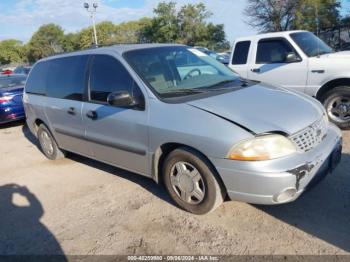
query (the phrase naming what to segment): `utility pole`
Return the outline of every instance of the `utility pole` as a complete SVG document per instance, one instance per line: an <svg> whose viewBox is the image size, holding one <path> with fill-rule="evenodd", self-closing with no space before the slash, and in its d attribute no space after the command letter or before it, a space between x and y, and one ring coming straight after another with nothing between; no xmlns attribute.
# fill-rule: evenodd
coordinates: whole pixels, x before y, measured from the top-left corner
<svg viewBox="0 0 350 262"><path fill-rule="evenodd" d="M84 8L90 13L90 17L92 21L94 36L94 38L95 46L98 47L98 43L96 27L96 23L95 21L96 15L98 4L94 2L91 9L89 3L84 3Z"/></svg>

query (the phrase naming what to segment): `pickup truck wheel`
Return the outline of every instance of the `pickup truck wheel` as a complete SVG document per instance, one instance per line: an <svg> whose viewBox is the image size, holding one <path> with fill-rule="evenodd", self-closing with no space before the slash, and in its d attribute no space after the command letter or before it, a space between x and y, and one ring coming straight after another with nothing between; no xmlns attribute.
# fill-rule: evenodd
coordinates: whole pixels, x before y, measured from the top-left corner
<svg viewBox="0 0 350 262"><path fill-rule="evenodd" d="M343 86L337 87L331 90L324 95L323 103L326 109L329 119L339 127L343 129L347 129L350 128L350 87Z"/></svg>
<svg viewBox="0 0 350 262"><path fill-rule="evenodd" d="M205 158L196 152L186 148L179 148L170 153L165 160L163 168L164 183L169 194L178 206L187 211L198 215L208 213L212 211L222 204L224 197L223 190L210 165Z"/></svg>
<svg viewBox="0 0 350 262"><path fill-rule="evenodd" d="M46 157L51 160L57 160L65 157L65 152L59 149L55 140L50 132L47 127L43 124L41 124L38 129L37 136L39 141L40 147L41 150Z"/></svg>

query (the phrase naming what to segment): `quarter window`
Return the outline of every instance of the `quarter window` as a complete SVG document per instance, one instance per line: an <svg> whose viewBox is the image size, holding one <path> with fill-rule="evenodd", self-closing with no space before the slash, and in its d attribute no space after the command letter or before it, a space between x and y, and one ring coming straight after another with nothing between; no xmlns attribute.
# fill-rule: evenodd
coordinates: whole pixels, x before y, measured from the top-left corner
<svg viewBox="0 0 350 262"><path fill-rule="evenodd" d="M40 62L35 65L30 74L25 87L26 93L45 95L46 93L46 82L47 78L46 78L48 70L48 62Z"/></svg>
<svg viewBox="0 0 350 262"><path fill-rule="evenodd" d="M48 76L48 82L47 95L51 97L63 99L82 101L83 97L85 82L85 74L88 56L77 56L67 57L51 60L49 62L50 64Z"/></svg>
<svg viewBox="0 0 350 262"><path fill-rule="evenodd" d="M259 41L258 45L256 61L257 64L261 64L282 63L286 63L286 58L288 54L293 53L298 57L299 57L291 46L285 41L281 39L270 39L268 40L263 40Z"/></svg>
<svg viewBox="0 0 350 262"><path fill-rule="evenodd" d="M128 91L132 96L133 94L134 81L128 72L125 68L117 59L107 55L98 55L94 57L91 69L90 80L90 99L94 101L107 102L107 98L110 93L120 91Z"/></svg>
<svg viewBox="0 0 350 262"><path fill-rule="evenodd" d="M247 63L248 56L251 43L250 41L241 41L243 42L238 42L235 46L232 62L233 65L243 65Z"/></svg>

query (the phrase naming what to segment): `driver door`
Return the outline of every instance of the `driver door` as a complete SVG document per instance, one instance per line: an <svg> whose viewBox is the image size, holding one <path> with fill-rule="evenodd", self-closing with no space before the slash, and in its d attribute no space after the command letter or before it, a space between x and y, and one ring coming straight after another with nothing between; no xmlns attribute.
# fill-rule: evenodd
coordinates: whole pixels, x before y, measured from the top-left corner
<svg viewBox="0 0 350 262"><path fill-rule="evenodd" d="M307 82L307 61L302 59L295 49L290 44L285 38L270 38L268 39L261 39L257 44L256 54L254 62L250 65L250 69L248 71L248 79L254 80L267 83L274 85L279 85L283 87L303 92L305 89ZM293 61L287 61L287 55L293 54L297 58Z"/></svg>
<svg viewBox="0 0 350 262"><path fill-rule="evenodd" d="M109 55L95 55L92 59L90 71L88 94L88 101L84 103L82 112L85 125L86 137L94 157L98 160L132 171L146 175L148 168L148 125L147 108L132 108L111 106L107 102L107 97L110 93L120 91L126 91L132 96L144 101L144 95L122 63L116 58Z"/></svg>

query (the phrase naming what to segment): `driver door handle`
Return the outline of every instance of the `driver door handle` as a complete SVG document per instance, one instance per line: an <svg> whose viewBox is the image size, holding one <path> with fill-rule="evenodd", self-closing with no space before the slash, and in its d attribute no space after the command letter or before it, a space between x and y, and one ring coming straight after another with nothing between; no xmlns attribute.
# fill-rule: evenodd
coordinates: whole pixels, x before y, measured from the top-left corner
<svg viewBox="0 0 350 262"><path fill-rule="evenodd" d="M96 120L98 117L97 113L98 112L91 110L87 112L86 116L89 118L93 120Z"/></svg>
<svg viewBox="0 0 350 262"><path fill-rule="evenodd" d="M70 107L67 111L67 113L71 115L75 115L76 114L75 109L74 107Z"/></svg>
<svg viewBox="0 0 350 262"><path fill-rule="evenodd" d="M258 68L251 69L251 71L255 73L259 73L262 71Z"/></svg>

